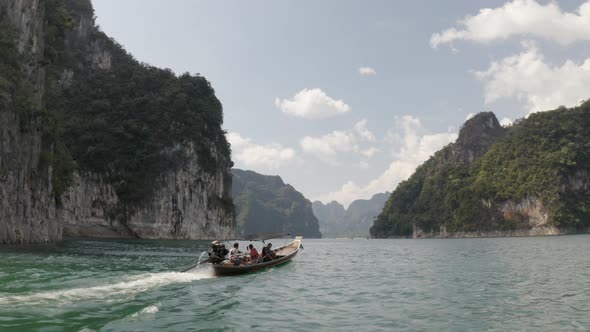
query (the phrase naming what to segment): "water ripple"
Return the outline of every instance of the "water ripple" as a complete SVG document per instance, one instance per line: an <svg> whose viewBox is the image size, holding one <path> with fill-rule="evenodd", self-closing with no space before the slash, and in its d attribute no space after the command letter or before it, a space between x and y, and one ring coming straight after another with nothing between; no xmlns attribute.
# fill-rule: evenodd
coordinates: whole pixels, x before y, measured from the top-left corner
<svg viewBox="0 0 590 332"><path fill-rule="evenodd" d="M231 331L258 330L333 331L413 331L428 330L451 331L490 330L587 330L590 326L590 265L587 258L590 251L590 236L533 238L441 240L305 240L305 249L291 264L240 277L214 278L210 270L200 267L187 273L176 272L191 264L206 247L208 242L188 241L70 241L47 250L13 250L0 253L0 329L95 331Z"/></svg>

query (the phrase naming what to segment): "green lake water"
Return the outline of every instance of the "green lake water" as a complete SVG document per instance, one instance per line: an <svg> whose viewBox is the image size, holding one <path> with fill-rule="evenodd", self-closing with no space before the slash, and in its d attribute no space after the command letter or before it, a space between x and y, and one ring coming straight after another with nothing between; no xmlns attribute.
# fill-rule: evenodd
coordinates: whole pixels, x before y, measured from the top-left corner
<svg viewBox="0 0 590 332"><path fill-rule="evenodd" d="M570 236L519 238L427 240L371 240L303 239L305 249L290 263L257 273L234 277L214 277L210 268L204 265L186 273L177 272L193 263L207 247L208 241L69 240L59 245L16 249L0 249L0 331L341 331L436 331L590 330L590 235ZM274 247L287 241L274 240Z"/></svg>

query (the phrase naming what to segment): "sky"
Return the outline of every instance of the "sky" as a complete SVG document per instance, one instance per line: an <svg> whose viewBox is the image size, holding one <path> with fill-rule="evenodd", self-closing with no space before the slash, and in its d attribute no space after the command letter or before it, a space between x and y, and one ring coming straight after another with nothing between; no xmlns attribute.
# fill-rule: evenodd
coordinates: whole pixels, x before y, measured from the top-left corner
<svg viewBox="0 0 590 332"><path fill-rule="evenodd" d="M455 139L463 122L478 112L493 111L504 126L535 112L576 105L590 96L590 7L590 1L540 1L528 0L496 1L480 0L432 1L288 0L225 1L203 0L93 0L97 22L101 29L120 43L140 61L180 73L201 74L210 81L224 108L224 128L228 133L235 167L281 177L311 200L338 201L346 206L356 199L366 199L379 192L391 191L435 152Z"/></svg>

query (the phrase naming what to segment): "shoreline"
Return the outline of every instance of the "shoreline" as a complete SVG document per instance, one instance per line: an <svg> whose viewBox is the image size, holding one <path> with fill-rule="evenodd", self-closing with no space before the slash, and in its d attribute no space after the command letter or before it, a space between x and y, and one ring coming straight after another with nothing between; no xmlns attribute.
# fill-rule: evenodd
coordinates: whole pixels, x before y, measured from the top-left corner
<svg viewBox="0 0 590 332"><path fill-rule="evenodd" d="M408 236L376 237L371 237L371 239L458 239L481 238L516 238L533 237L554 236L590 234L590 228L576 229L569 228L561 229L554 227L535 227L530 229L524 229L505 231L487 231L465 232L447 232L443 230L440 232L424 232L418 229L416 229L412 235Z"/></svg>

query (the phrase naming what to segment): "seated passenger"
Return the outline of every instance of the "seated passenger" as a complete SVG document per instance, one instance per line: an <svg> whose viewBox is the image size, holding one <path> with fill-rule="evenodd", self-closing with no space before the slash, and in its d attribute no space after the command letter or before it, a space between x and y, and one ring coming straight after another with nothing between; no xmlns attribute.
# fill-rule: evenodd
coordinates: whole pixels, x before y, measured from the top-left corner
<svg viewBox="0 0 590 332"><path fill-rule="evenodd" d="M268 243L268 245L262 249L262 257L264 262L271 261L274 259L275 259L275 255L273 251L271 250L272 244L273 243Z"/></svg>
<svg viewBox="0 0 590 332"><path fill-rule="evenodd" d="M256 263L259 257L259 253L258 252L251 243L248 248L249 248L249 253L250 259L252 263Z"/></svg>
<svg viewBox="0 0 590 332"><path fill-rule="evenodd" d="M239 246L240 245L236 242L233 246L229 253L229 258L230 262L234 263L235 266L240 265L241 261L241 259L240 255L242 252L238 250Z"/></svg>

